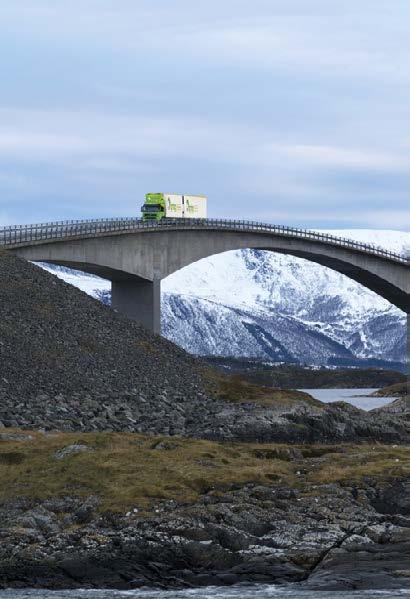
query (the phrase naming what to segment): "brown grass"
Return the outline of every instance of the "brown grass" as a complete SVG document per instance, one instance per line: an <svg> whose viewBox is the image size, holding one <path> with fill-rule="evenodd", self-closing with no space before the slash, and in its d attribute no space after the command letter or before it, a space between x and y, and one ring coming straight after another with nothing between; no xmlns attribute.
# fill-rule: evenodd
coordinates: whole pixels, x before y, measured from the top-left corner
<svg viewBox="0 0 410 599"><path fill-rule="evenodd" d="M148 511L160 501L173 499L180 503L193 503L204 493L219 493L238 488L250 482L267 485L277 484L305 488L307 484L319 484L337 482L344 484L359 481L368 476L387 480L394 476L410 476L410 448L385 446L361 446L345 445L339 446L289 447L283 444L265 444L219 443L202 440L147 436L129 433L64 433L46 434L35 432L25 432L33 439L20 441L0 441L0 501L18 496L27 496L39 499L68 495L83 496L96 495L101 498L101 510L123 511L135 506ZM87 444L92 450L56 460L54 456L56 451L74 443ZM298 459L296 450L303 452L305 457Z"/></svg>
<svg viewBox="0 0 410 599"><path fill-rule="evenodd" d="M365 477L375 478L382 481L397 477L410 477L410 448L401 446L396 447L390 446L371 446L365 445L344 447L344 451L326 454L326 459L316 468L312 469L309 478L312 483L326 483L335 482L348 483L359 482Z"/></svg>
<svg viewBox="0 0 410 599"><path fill-rule="evenodd" d="M20 495L28 495L39 499L66 494L85 496L95 494L101 497L105 509L121 510L137 505L147 508L157 500L174 499L180 502L195 502L201 494L214 490L224 491L251 482L267 483L275 479L292 480L294 465L277 457L260 460L254 453L256 445L229 445L197 440L163 438L123 433L62 433L45 435L31 432L32 441L0 441L0 500ZM56 460L54 455L57 450L75 443L85 444L94 450L69 456L61 460ZM165 442L166 449L155 449L161 441Z"/></svg>
<svg viewBox="0 0 410 599"><path fill-rule="evenodd" d="M407 392L407 381L402 382L387 386L371 394L378 397L387 397L391 396L404 397Z"/></svg>
<svg viewBox="0 0 410 599"><path fill-rule="evenodd" d="M321 401L316 400L307 393L295 390L277 389L254 384L246 381L239 375L233 375L229 376L221 374L213 370L205 371L206 378L209 382L210 389L215 396L226 401L237 403L253 403L270 408L291 406L300 403L321 409L324 407Z"/></svg>

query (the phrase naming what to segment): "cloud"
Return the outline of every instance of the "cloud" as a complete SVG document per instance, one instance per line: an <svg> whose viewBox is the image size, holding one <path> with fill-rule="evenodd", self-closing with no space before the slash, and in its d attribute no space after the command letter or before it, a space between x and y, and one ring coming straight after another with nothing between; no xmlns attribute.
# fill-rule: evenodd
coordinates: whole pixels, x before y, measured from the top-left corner
<svg viewBox="0 0 410 599"><path fill-rule="evenodd" d="M402 208L402 201L388 211L379 210L386 198L386 190L366 191L372 189L370 182L365 180L361 189L357 189L355 174L369 173L370 178L390 172L392 177L402 172L406 177L410 164L410 154L376 151L371 149L307 144L290 144L285 140L270 140L272 133L261 128L196 118L137 116L71 112L52 112L8 110L0 112L1 121L9 123L7 127L0 128L0 155L21 163L27 172L27 164L56 165L61 173L70 179L72 188L94 188L95 199L89 198L89 205L105 206L100 194L102 188L124 190L131 185L135 176L160 180L164 178L164 163L178 171L178 162L193 165L207 164L209 168L218 170L224 165L233 172L232 189L236 189L236 210L245 211L244 217L285 223L289 221L310 227L319 222L325 225L350 225L354 222L361 226L375 226L379 220L389 226L401 228L409 226L409 211ZM32 187L31 193L41 193L41 180L34 174L23 179L12 175L6 179L0 175L0 187L26 193ZM58 182L57 175L43 183L43 190L50 192ZM218 203L218 216L226 216L233 213L226 202L224 208ZM247 201L256 194L264 199L255 203ZM348 180L346 169L350 171L350 189L346 187ZM345 181L337 183L336 170ZM225 178L221 183L226 187L229 181ZM248 211L251 204L257 213ZM329 212L329 197L333 205ZM368 209L370 195L372 210ZM359 198L362 207L357 208Z"/></svg>
<svg viewBox="0 0 410 599"><path fill-rule="evenodd" d="M360 211L361 222L366 223L368 227L381 228L388 228L406 231L410 231L410 210L390 209L379 210L366 211Z"/></svg>
<svg viewBox="0 0 410 599"><path fill-rule="evenodd" d="M316 223L320 222L322 227L326 226L330 223L334 223L334 227L365 227L379 229L389 229L401 231L410 231L410 215L409 211L401 211L379 210L369 211L358 208L353 219L351 214L345 211L341 207L327 214L321 210L298 210L295 216L296 227L312 229L316 228ZM289 220L289 211L282 209L274 209L260 214L260 220L264 222L273 222L279 224L286 224Z"/></svg>
<svg viewBox="0 0 410 599"><path fill-rule="evenodd" d="M400 153L376 151L368 148L305 144L289 144L278 139L271 141L271 132L259 127L250 127L236 123L229 124L206 118L185 118L162 115L156 118L150 115L126 116L97 113L22 111L14 110L0 110L0 120L9 123L6 127L0 127L0 153L37 159L43 154L51 161L60 159L62 155L80 155L101 156L100 167L111 167L107 154L117 155L111 166L121 169L119 153L143 156L188 156L192 158L220 161L253 166L271 166L287 164L324 167L333 167L407 172L410 167L410 151L408 147ZM127 170L127 164L121 166Z"/></svg>
<svg viewBox="0 0 410 599"><path fill-rule="evenodd" d="M135 210L135 197L141 197L147 189L187 189L209 193L212 214L220 216L235 214L240 217L313 225L359 222L366 227L380 219L394 223L407 223L410 155L410 46L407 29L410 7L404 0L388 0L334 3L323 0L255 0L251 5L245 0L208 1L204 3L134 0L73 0L69 2L13 0L0 11L0 67L3 74L0 107L0 209L16 218L57 218Z"/></svg>
<svg viewBox="0 0 410 599"><path fill-rule="evenodd" d="M11 226L11 225L15 224L12 219L8 214L4 212L0 212L0 228L5 227Z"/></svg>
<svg viewBox="0 0 410 599"><path fill-rule="evenodd" d="M370 149L350 148L330 146L312 145L295 145L291 146L283 146L279 150L282 154L287 155L290 159L294 159L309 164L314 164L324 166L334 166L343 168L345 167L359 169L372 169L388 171L394 171L399 170L408 171L410 168L410 153L407 155L403 153L398 154L383 152L376 152ZM274 153L276 148L273 148Z"/></svg>
<svg viewBox="0 0 410 599"><path fill-rule="evenodd" d="M61 136L48 133L39 133L16 130L0 130L0 153L7 153L8 156L13 155L20 155L36 157L43 152L47 153L50 157L60 153L69 153L83 151L89 148L85 139L73 137L69 135Z"/></svg>
<svg viewBox="0 0 410 599"><path fill-rule="evenodd" d="M270 70L276 67L308 69L317 73L324 69L328 74L343 78L360 75L408 79L410 56L406 42L407 36L406 16L410 16L408 4L401 0L396 0L394 9L389 2L382 0L375 6L373 1L362 0L360 10L353 1L342 6L320 0L306 4L305 0L279 1L272 2L257 0L250 7L247 2L226 0L222 3L215 0L209 0L205 7L182 0L176 6L160 0L153 5L146 0L136 3L130 0L123 0L120 4L106 0L73 0L69 3L56 3L49 0L37 0L35 4L15 0L3 9L0 21L6 29L16 27L20 35L51 42L58 47L75 43L85 47L127 51L131 53L144 51L162 59L173 56L183 64L194 60L209 61L219 67L224 64L246 68ZM392 45L390 35L393 30L395 38Z"/></svg>

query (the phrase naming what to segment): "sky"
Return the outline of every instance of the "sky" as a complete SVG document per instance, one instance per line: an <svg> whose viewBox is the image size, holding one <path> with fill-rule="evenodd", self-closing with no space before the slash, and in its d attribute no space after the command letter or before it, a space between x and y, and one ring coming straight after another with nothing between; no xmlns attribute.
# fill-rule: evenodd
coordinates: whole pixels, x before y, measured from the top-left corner
<svg viewBox="0 0 410 599"><path fill-rule="evenodd" d="M1 0L0 9L0 224L13 224L68 219L138 215L146 192L152 191L207 194L210 217L246 219L311 228L372 228L410 230L410 3L406 0L252 0L208 0L204 2L187 0Z"/></svg>

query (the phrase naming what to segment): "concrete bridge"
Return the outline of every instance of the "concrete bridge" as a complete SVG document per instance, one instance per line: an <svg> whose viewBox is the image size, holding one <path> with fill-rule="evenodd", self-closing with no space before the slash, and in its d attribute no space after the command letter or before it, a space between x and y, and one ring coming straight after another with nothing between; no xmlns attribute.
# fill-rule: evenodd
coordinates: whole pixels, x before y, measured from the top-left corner
<svg viewBox="0 0 410 599"><path fill-rule="evenodd" d="M406 312L410 313L410 294L409 260L405 257L370 245L311 231L246 221L183 219L145 222L135 218L109 220L67 221L4 228L0 230L0 246L28 260L49 262L98 275L112 281L112 304L115 309L138 321L156 333L160 333L160 281L170 274L202 258L229 250L253 248L294 255L329 267L366 286Z"/></svg>

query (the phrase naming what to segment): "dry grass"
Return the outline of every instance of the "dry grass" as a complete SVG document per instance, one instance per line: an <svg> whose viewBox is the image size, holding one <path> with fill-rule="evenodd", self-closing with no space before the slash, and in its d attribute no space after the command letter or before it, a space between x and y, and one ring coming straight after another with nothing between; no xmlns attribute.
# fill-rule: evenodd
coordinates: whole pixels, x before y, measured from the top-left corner
<svg viewBox="0 0 410 599"><path fill-rule="evenodd" d="M246 381L238 375L229 376L221 374L213 370L208 370L205 374L214 395L222 400L238 403L253 403L267 407L282 407L291 406L297 403L303 403L321 409L324 407L321 401L316 400L307 393L295 390L277 389L254 384Z"/></svg>
<svg viewBox="0 0 410 599"><path fill-rule="evenodd" d="M157 500L174 499L180 502L195 502L201 494L214 490L222 491L241 486L248 482L267 483L277 479L292 482L294 465L283 459L259 459L255 453L256 445L229 445L197 440L153 437L123 433L62 433L45 435L31 432L32 441L0 441L0 500L24 494L38 499L67 494L84 496L95 494L101 497L104 509L121 510L137 505L147 508ZM53 456L57 450L75 443L85 444L94 450L71 455L59 461ZM157 444L162 442L167 449L156 449Z"/></svg>
<svg viewBox="0 0 410 599"><path fill-rule="evenodd" d="M407 382L405 381L403 382L397 383L383 388L371 394L378 397L387 397L391 396L404 397L407 392Z"/></svg>
<svg viewBox="0 0 410 599"><path fill-rule="evenodd" d="M396 477L410 477L410 448L403 446L364 446L344 446L344 451L340 451L327 453L323 462L311 471L309 478L310 482L319 484L324 483L337 482L346 483L359 482L365 477L376 478L381 481Z"/></svg>
<svg viewBox="0 0 410 599"><path fill-rule="evenodd" d="M359 481L367 476L386 480L394 476L410 476L410 448L385 446L340 446L288 447L282 444L227 444L201 440L147 436L129 433L64 433L46 434L35 432L25 432L32 440L0 441L0 501L18 496L27 496L39 499L65 495L88 496L92 494L101 497L101 510L123 511L135 506L148 511L161 500L173 499L180 503L193 503L204 493L219 493L240 487L250 482L268 485L277 484L304 488L308 484L339 482L343 484ZM55 451L76 443L88 446L93 450L71 455L61 460L54 459ZM294 457L297 449L305 454L300 460Z"/></svg>

